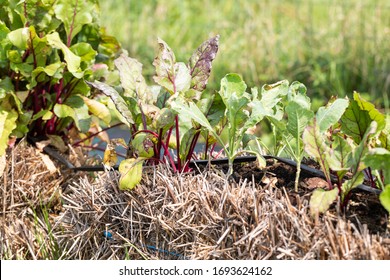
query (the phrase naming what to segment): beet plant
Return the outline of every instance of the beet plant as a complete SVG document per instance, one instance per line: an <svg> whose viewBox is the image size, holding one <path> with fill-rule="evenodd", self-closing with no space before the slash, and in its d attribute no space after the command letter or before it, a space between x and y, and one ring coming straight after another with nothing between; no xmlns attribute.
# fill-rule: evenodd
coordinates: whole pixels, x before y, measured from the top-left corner
<svg viewBox="0 0 390 280"><path fill-rule="evenodd" d="M179 99L185 102L195 102L197 107L210 117L218 119L217 104L211 110L215 94L206 92L206 85L209 78L213 60L218 52L219 36L215 36L201 44L186 63L176 61L175 54L164 40L158 39L159 50L153 64L156 70L155 81L158 85L148 86L142 74L142 65L138 61L123 54L114 61L115 65L119 72L121 84L118 90L108 84L97 81L88 84L110 97L123 117L123 122L129 126L131 137L128 147L128 158L120 163L119 170L122 175L120 182L120 189L131 189L141 180L142 166L145 162L149 164L157 164L161 162L168 162L174 171L185 172L189 170L188 164L194 154L195 147L203 130L200 124L191 121L190 117L184 114L180 114L172 104ZM115 152L112 148L105 151L108 155Z"/></svg>
<svg viewBox="0 0 390 280"><path fill-rule="evenodd" d="M370 183L370 187L381 189L380 199L385 208L389 211L389 171L388 164L390 157L390 153L387 146L388 133L385 129L386 123L385 116L376 109L372 104L360 97L359 93L354 93L353 99L334 99L325 107L321 107L316 114L313 122L304 129L303 140L307 154L315 158L323 171L328 185L327 189L318 189L314 191L310 200L311 211L313 215L324 212L338 199L342 210L346 207L352 190L364 182L365 176Z"/></svg>
<svg viewBox="0 0 390 280"><path fill-rule="evenodd" d="M101 123L108 126L111 121L111 114L106 105L94 99L85 80L99 78L108 71L114 56L121 48L114 38L106 35L99 25L99 7L96 1L91 0L83 1L74 0L70 1L61 0L53 1L1 1L0 16L0 155L4 154L7 145L12 144L12 140L20 139L26 135L37 137L54 135L60 136L65 140L69 140L68 135L75 131L72 135L86 135L91 127L99 127Z"/></svg>

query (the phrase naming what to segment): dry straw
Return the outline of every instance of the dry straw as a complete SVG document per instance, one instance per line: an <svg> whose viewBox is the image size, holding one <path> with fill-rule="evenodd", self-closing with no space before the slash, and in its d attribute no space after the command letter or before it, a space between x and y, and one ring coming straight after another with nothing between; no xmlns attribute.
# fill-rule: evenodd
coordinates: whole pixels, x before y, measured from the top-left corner
<svg viewBox="0 0 390 280"><path fill-rule="evenodd" d="M390 244L389 233L371 234L365 226L328 213L315 220L310 217L307 197L290 194L285 188L277 188L271 178L265 177L262 183L253 181L228 182L225 178L210 170L195 174L173 174L165 167L147 168L141 183L137 188L129 192L120 191L117 186L118 174L114 171L89 174L65 174L57 170L51 170L49 161L37 150L21 142L7 157L1 188L1 199L0 233L1 245L0 258L6 259L216 259L390 259Z"/></svg>

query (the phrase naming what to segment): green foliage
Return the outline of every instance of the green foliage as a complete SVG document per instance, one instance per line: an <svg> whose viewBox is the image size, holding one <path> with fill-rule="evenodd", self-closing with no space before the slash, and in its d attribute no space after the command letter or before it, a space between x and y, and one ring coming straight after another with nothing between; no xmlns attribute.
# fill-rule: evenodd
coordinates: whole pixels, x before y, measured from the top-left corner
<svg viewBox="0 0 390 280"><path fill-rule="evenodd" d="M294 147L292 147L287 139L286 140L288 151L293 157L297 163L297 170L295 182L295 191L298 191L298 186L300 174L300 167L301 163L304 153L303 154L302 135L304 130L313 117L314 113L312 112L311 107L310 99L306 95L306 88L302 83L294 82L291 86L288 93L289 101L288 99L288 104L285 108L286 113L288 118L287 127L286 125L287 130L292 137L293 141Z"/></svg>
<svg viewBox="0 0 390 280"><path fill-rule="evenodd" d="M146 80L151 82L155 69L148 63L154 54L156 37L164 38L177 53L180 62L192 51L192 43L202 38L206 38L213 32L217 31L224 39L221 46L223 53L213 65L213 78L207 88L218 90L220 80L228 73L233 72L241 74L249 88L284 79L301 81L307 87L315 109L322 105L333 95L351 97L354 90L363 93L379 106L389 108L390 93L387 79L390 72L390 46L387 42L390 35L389 24L390 12L388 0L359 0L337 1L333 0L255 1L236 1L230 0L222 2L218 0L202 1L184 1L180 0L160 1L138 1L115 0L113 1L100 1L104 11L102 21L110 33L115 35L129 52L130 56L139 58L141 63L145 64L144 73Z"/></svg>
<svg viewBox="0 0 390 280"><path fill-rule="evenodd" d="M174 170L188 171L188 163L192 156L196 144L204 126L209 123L204 114L211 110L215 95L204 92L211 71L212 63L218 50L219 35L203 42L190 58L188 64L176 61L175 55L167 43L158 38L159 49L153 63L156 69L156 74L154 79L159 86L148 87L142 74L142 65L138 61L123 54L116 59L114 63L119 72L120 82L120 90L109 85L98 81L87 83L111 98L125 123L129 126L132 135L128 153L130 157L155 164L165 159L169 161ZM138 171L142 163L135 164L124 164L120 169L124 181L121 185L125 184L133 186L135 181L140 182L142 173ZM191 106L190 113L198 113L204 119L191 121L192 116L182 111L187 105ZM175 163L169 148L176 149L177 162ZM128 182L129 178L133 178L134 182ZM215 114L211 117L215 119Z"/></svg>
<svg viewBox="0 0 390 280"><path fill-rule="evenodd" d="M87 133L93 122L95 126L99 126L97 119L101 119L107 126L111 120L107 106L93 99L86 81L95 75L94 69L102 68L103 63L110 64L110 59L121 49L115 39L104 34L99 25L98 3L94 0L82 1L73 0L69 1L16 1L12 0L2 4L2 12L5 12L0 21L0 43L1 47L0 56L0 110L6 112L1 114L0 133L0 155L4 153L9 138L20 138L28 134L35 136L49 135L53 134L62 136L66 140L69 130L75 127L78 132ZM106 65L106 72L110 68Z"/></svg>
<svg viewBox="0 0 390 280"><path fill-rule="evenodd" d="M390 213L390 184L387 184L384 189L380 195L379 198L381 202L381 203L388 212Z"/></svg>
<svg viewBox="0 0 390 280"><path fill-rule="evenodd" d="M136 159L134 158L130 158L122 161L119 166L119 171L121 175L119 182L119 188L122 190L130 190L134 188L141 181L142 175L142 168L144 160L144 158L140 158Z"/></svg>
<svg viewBox="0 0 390 280"><path fill-rule="evenodd" d="M380 140L380 136L387 138L386 125L386 118L369 102L361 98L359 94L355 92L353 100L339 99L331 101L329 105L319 109L312 124L306 127L303 136L305 151L311 156L316 159L324 173L328 186L328 190L316 189L310 200L311 211L313 215L325 212L339 196L341 203L341 207L345 207L352 189L363 183L365 171L371 181L371 187L385 189L384 185L387 184L390 176L386 165L390 158L390 151L383 147L377 146L383 144ZM386 203L387 193L381 194L382 200ZM343 178L348 171L352 176L348 179ZM336 183L332 177L332 170L336 175ZM338 188L333 188L334 181ZM377 172L375 178L373 171Z"/></svg>

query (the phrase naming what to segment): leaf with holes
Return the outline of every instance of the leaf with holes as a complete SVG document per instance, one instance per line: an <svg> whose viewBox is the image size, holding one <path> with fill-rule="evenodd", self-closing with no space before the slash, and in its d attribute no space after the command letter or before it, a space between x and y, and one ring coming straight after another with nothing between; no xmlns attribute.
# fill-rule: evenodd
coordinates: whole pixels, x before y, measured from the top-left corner
<svg viewBox="0 0 390 280"><path fill-rule="evenodd" d="M119 171L121 175L119 182L119 186L120 190L131 190L136 187L137 184L139 184L142 178L142 171L143 163L146 159L142 158L133 159L135 158L129 158L131 159L126 159L121 162L119 166Z"/></svg>
<svg viewBox="0 0 390 280"><path fill-rule="evenodd" d="M211 70L212 66L212 62L215 58L218 51L219 43L219 35L218 35L202 43L198 48L192 55L188 63L188 68L190 69L191 81L191 88L197 91L203 91L206 87Z"/></svg>
<svg viewBox="0 0 390 280"><path fill-rule="evenodd" d="M313 193L310 199L310 211L312 216L315 217L320 213L323 213L327 211L332 203L337 199L338 193L338 189L336 188L329 191L328 191L321 189L316 189Z"/></svg>

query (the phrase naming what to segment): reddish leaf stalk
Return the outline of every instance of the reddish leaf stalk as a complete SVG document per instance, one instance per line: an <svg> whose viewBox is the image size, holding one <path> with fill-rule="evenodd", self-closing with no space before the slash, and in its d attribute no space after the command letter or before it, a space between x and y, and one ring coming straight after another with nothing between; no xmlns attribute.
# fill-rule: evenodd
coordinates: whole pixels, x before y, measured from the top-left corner
<svg viewBox="0 0 390 280"><path fill-rule="evenodd" d="M177 173L177 169L174 162L172 157L169 152L168 148L162 140L161 143L161 144L164 150L164 156L166 156L170 162L171 165L175 173L176 171ZM153 135L157 138L158 138L158 134L156 132L149 130L140 130L135 133L134 133L132 137L134 137L139 133L143 132L145 133L149 133Z"/></svg>
<svg viewBox="0 0 390 280"><path fill-rule="evenodd" d="M178 115L176 115L175 120L176 136L176 142L177 148L176 146L177 152L177 166L178 170L181 170L181 166L180 153L180 147L179 126L179 122Z"/></svg>
<svg viewBox="0 0 390 280"><path fill-rule="evenodd" d="M73 13L72 22L70 28L70 29L67 40L67 47L70 47L71 43L71 39L74 27L74 22L77 12L78 0L76 0L76 1Z"/></svg>
<svg viewBox="0 0 390 280"><path fill-rule="evenodd" d="M198 141L200 133L200 131L198 131L194 136L191 142L189 151L187 155L186 160L184 164L183 170L184 172L188 172L189 171L188 164L190 162L194 152L194 150Z"/></svg>
<svg viewBox="0 0 390 280"><path fill-rule="evenodd" d="M157 151L156 149L155 154L156 158L160 159L161 149L161 144L163 136L163 129L161 128L159 132L159 135L157 145Z"/></svg>
<svg viewBox="0 0 390 280"><path fill-rule="evenodd" d="M205 148L204 153L204 159L208 159L207 152L208 152L209 144L208 137L209 139L208 135L209 137L209 133L207 133L206 138Z"/></svg>

